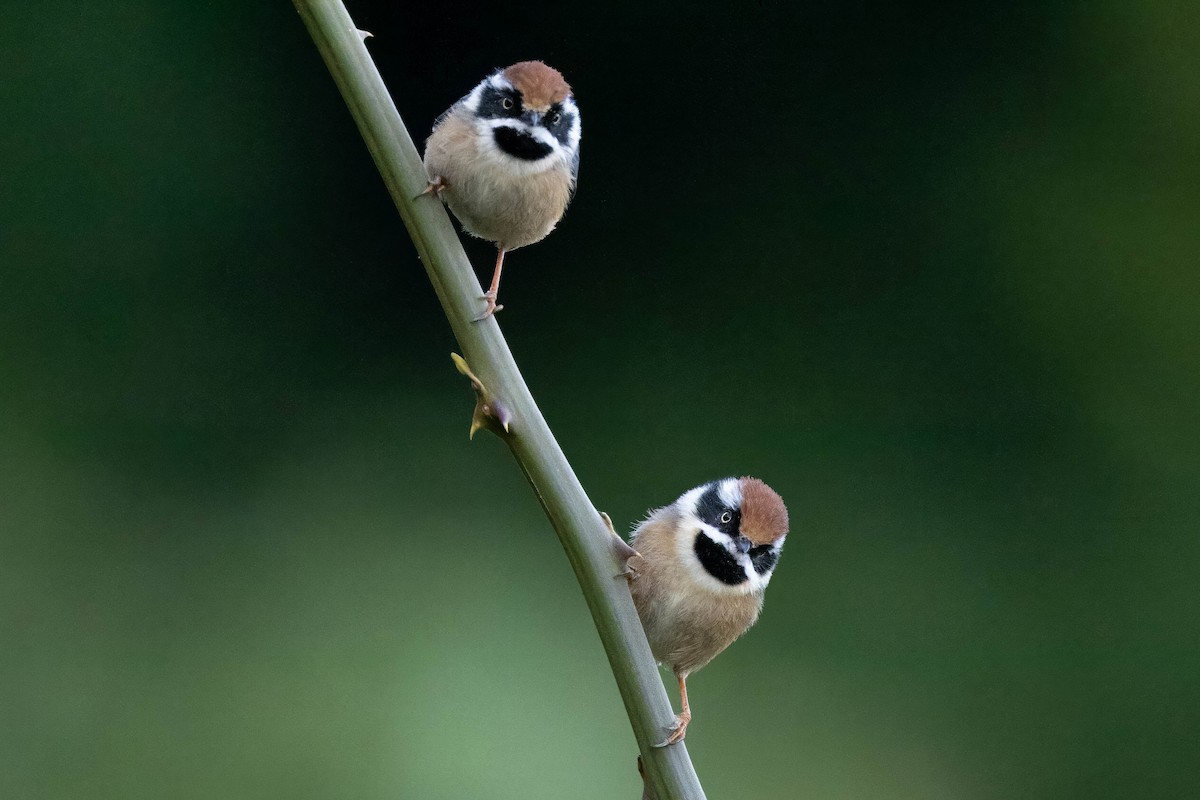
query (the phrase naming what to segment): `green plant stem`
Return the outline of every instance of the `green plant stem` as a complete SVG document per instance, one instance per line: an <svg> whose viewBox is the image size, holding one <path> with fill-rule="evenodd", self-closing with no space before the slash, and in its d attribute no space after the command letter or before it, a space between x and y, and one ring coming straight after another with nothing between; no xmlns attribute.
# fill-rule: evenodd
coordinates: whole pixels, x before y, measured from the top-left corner
<svg viewBox="0 0 1200 800"><path fill-rule="evenodd" d="M656 749L674 715L624 579L615 576L622 569L608 529L579 482L530 394L494 317L477 323L472 320L483 310L482 291L449 218L439 202L418 195L427 187L423 163L359 34L340 0L293 0L342 93L414 243L468 364L492 397L512 414L511 430L494 429L507 442L558 535L572 565L608 657L645 766L648 793L662 800L696 800L705 796L683 744ZM586 726L586 720L576 720L571 725Z"/></svg>

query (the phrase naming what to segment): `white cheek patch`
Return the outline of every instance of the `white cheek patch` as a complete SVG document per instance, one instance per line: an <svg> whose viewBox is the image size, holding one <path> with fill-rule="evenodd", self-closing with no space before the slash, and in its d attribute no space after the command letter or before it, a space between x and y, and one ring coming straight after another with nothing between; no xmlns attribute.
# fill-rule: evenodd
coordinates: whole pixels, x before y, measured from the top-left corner
<svg viewBox="0 0 1200 800"><path fill-rule="evenodd" d="M701 530L713 541L728 549L733 546L733 539L726 534L694 517L685 518L685 523L693 531L693 545L694 543L694 534L697 530Z"/></svg>

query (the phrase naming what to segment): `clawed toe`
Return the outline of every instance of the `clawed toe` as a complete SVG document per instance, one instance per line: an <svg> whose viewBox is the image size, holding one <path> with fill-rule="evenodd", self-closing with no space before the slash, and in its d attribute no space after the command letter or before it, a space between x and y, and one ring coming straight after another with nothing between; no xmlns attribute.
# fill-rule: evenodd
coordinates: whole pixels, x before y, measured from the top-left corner
<svg viewBox="0 0 1200 800"><path fill-rule="evenodd" d="M428 194L436 197L440 197L441 192L448 188L449 184L441 176L438 176L428 181L425 189L413 198L414 200Z"/></svg>
<svg viewBox="0 0 1200 800"><path fill-rule="evenodd" d="M492 316L497 312L504 309L504 305L498 305L495 301L496 296L494 292L489 291L484 294L483 298L487 304L486 308L482 314L474 318L476 322L484 320Z"/></svg>
<svg viewBox="0 0 1200 800"><path fill-rule="evenodd" d="M640 576L640 572L635 567L628 563L627 562L625 569L614 576L616 578L624 578L628 581L636 581Z"/></svg>
<svg viewBox="0 0 1200 800"><path fill-rule="evenodd" d="M684 739L686 735L686 731L691 719L691 713L686 713L677 715L672 725L667 728L669 734L666 740L655 745L656 748L661 748L676 744Z"/></svg>

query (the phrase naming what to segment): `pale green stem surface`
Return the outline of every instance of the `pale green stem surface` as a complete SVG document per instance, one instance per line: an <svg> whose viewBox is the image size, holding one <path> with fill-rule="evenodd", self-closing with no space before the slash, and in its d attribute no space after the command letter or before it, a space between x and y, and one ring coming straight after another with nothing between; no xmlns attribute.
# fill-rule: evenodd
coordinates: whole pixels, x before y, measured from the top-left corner
<svg viewBox="0 0 1200 800"><path fill-rule="evenodd" d="M485 307L480 286L443 206L428 196L415 199L427 186L423 163L357 30L340 0L293 0L345 100L409 232L469 366L492 397L512 414L510 432L497 431L510 447L558 535L575 572L609 660L645 765L649 787L659 800L697 800L705 797L683 743L656 749L674 715L624 579L615 576L621 569L608 529L582 487L543 418L520 373L495 318L472 322ZM587 726L587 720L579 718L566 726ZM634 769L633 759L613 768ZM562 787L563 796L570 796L570 787Z"/></svg>

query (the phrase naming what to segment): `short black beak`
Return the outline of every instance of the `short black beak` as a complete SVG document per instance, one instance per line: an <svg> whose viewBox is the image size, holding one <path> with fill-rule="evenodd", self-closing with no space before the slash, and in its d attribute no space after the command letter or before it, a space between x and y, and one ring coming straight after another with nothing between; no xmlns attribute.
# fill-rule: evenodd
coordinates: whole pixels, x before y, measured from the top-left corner
<svg viewBox="0 0 1200 800"><path fill-rule="evenodd" d="M752 546L751 542L746 536L739 535L734 540L734 545L737 551L741 554L747 553Z"/></svg>
<svg viewBox="0 0 1200 800"><path fill-rule="evenodd" d="M542 115L538 112L534 111L529 111L522 115L523 120L532 127L536 126L540 123Z"/></svg>

